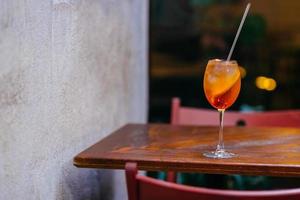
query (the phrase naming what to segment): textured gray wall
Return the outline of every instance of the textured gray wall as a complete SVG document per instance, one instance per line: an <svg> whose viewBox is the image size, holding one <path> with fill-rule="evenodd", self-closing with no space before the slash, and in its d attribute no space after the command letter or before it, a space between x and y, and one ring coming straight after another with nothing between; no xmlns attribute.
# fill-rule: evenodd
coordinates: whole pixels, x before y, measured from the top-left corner
<svg viewBox="0 0 300 200"><path fill-rule="evenodd" d="M127 122L142 122L146 121L147 101L147 26L148 4L147 0L33 0L26 1L9 0L0 0L0 199L21 200L88 199L126 199L123 173L107 170L100 170L80 169L73 167L72 162L73 156Z"/></svg>

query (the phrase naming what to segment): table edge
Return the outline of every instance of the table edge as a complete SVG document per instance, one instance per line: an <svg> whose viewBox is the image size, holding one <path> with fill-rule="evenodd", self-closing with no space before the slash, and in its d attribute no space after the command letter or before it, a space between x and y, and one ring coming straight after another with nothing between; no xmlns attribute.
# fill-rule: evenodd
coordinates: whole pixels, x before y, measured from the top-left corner
<svg viewBox="0 0 300 200"><path fill-rule="evenodd" d="M190 172L206 173L215 174L233 174L254 175L273 176L296 177L300 177L300 168L295 168L294 166L280 165L263 165L264 167L263 169L260 165L252 164L254 165L246 164L230 164L206 163L199 163L191 165L190 163L187 165L183 163L179 163L165 162L162 164L158 165L154 162L149 161L133 160L125 160L103 159L99 160L99 159L91 161L89 158L89 162L84 161L85 159L79 157L75 157L73 161L73 165L79 168L88 168L111 169L117 169L124 170L125 164L127 162L136 162L139 170L154 171L167 171Z"/></svg>

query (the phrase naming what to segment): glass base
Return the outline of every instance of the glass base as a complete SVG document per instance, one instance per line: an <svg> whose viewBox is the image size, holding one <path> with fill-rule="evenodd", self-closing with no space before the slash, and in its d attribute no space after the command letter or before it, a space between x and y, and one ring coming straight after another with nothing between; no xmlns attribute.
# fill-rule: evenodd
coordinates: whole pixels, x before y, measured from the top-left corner
<svg viewBox="0 0 300 200"><path fill-rule="evenodd" d="M223 150L214 150L216 151L205 152L202 154L206 157L213 158L229 158L236 157L237 155L233 153L227 152Z"/></svg>

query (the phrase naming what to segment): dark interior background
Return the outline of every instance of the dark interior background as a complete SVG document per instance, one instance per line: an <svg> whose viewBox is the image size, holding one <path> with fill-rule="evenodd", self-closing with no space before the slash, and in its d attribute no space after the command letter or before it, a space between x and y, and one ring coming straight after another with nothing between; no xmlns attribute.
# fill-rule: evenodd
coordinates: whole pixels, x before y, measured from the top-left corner
<svg viewBox="0 0 300 200"><path fill-rule="evenodd" d="M176 96L180 97L184 106L211 108L204 96L202 81L205 68L208 60L212 58L226 58L233 40L247 2L251 1L252 5L233 54L232 59L237 60L244 74L241 91L238 100L229 110L264 110L295 109L300 108L300 80L300 71L300 0L254 0L250 1L238 0L150 0L150 103L149 122L169 122L171 98ZM260 83L258 77L269 80L269 82Z"/></svg>

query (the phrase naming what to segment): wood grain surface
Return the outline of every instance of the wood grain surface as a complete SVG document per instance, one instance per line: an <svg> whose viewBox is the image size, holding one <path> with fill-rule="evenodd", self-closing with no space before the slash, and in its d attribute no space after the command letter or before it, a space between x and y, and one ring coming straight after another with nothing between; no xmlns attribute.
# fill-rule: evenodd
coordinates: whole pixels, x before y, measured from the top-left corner
<svg viewBox="0 0 300 200"><path fill-rule="evenodd" d="M225 127L224 132L225 148L230 151L236 153L237 157L226 159L216 159L203 157L202 153L208 150L214 150L218 139L218 127L190 126L178 126L162 124L128 124L79 154L74 159L74 165L78 167L95 168L124 169L125 162L137 162L139 170L188 171L219 174L238 174L259 175L282 176L300 176L300 129L295 128L247 127Z"/></svg>

